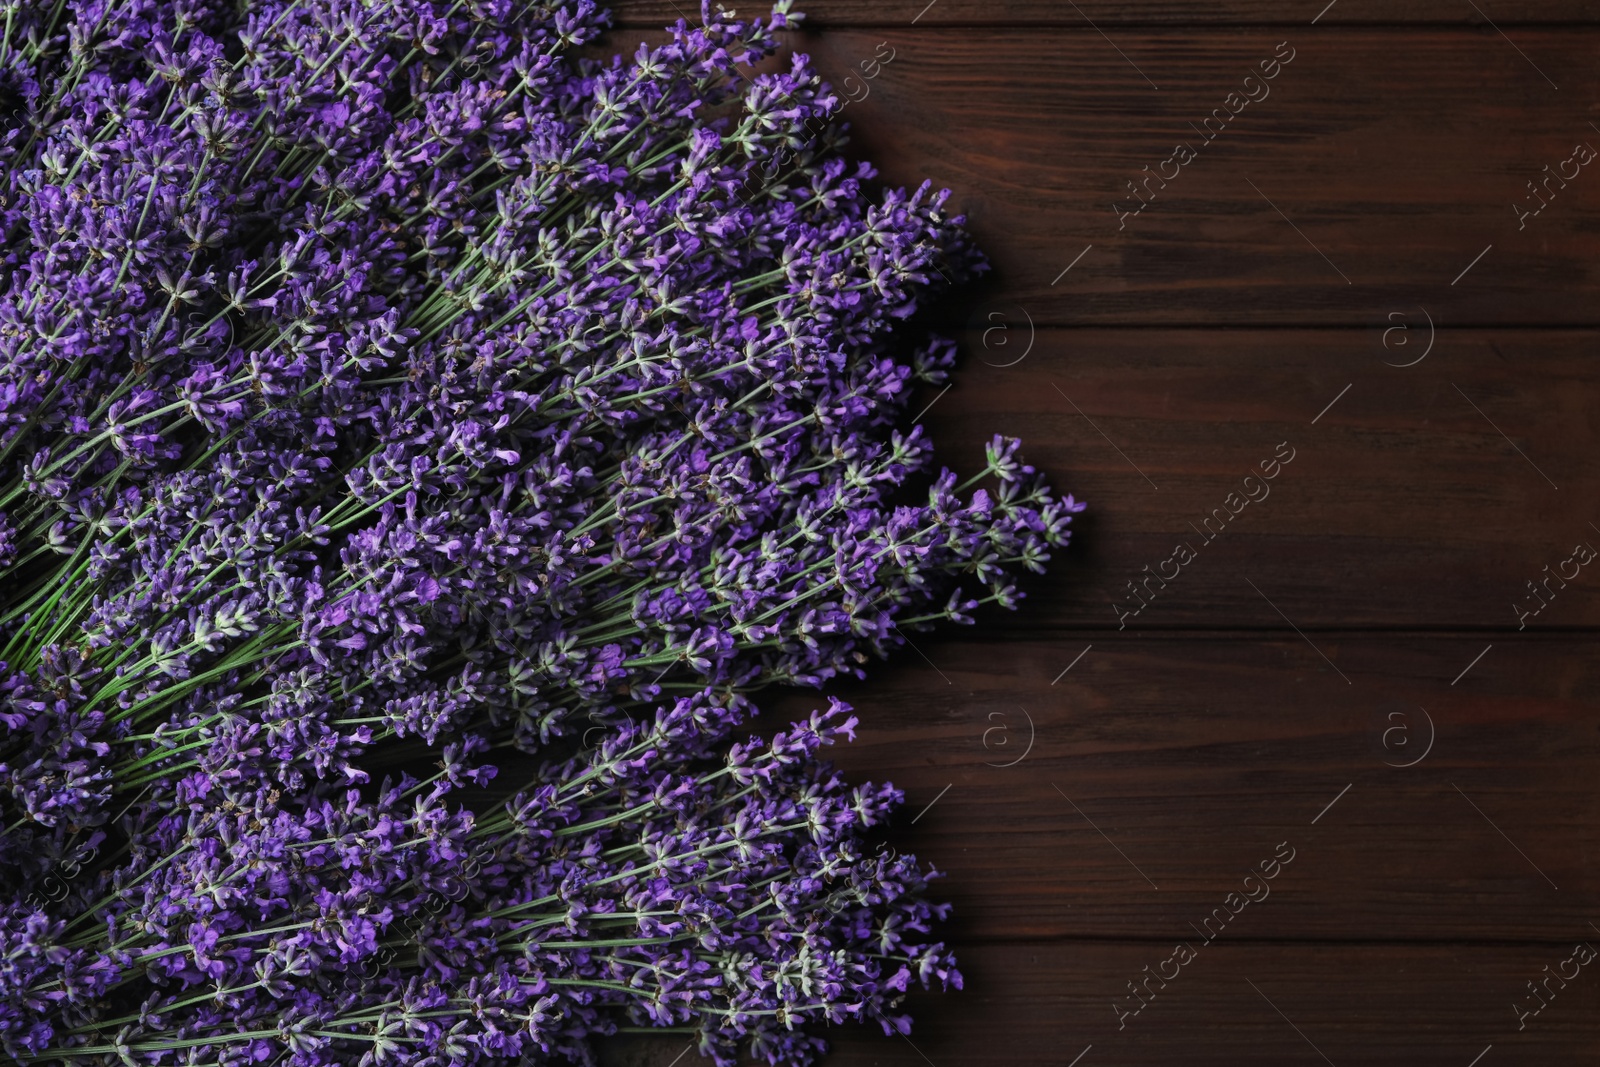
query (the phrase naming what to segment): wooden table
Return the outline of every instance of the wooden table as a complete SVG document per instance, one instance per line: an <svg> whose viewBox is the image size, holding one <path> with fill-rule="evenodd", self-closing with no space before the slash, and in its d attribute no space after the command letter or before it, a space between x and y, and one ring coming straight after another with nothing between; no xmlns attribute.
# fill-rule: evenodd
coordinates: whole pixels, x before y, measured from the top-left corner
<svg viewBox="0 0 1600 1067"><path fill-rule="evenodd" d="M859 743L839 757L856 777L894 780L908 795L895 843L943 869L966 991L915 997L912 1038L841 1030L830 1066L889 1065L1549 1065L1592 1063L1600 1048L1600 966L1566 962L1600 940L1599 566L1577 562L1600 538L1600 368L1595 359L1600 306L1600 167L1582 159L1600 145L1600 3L1595 0L1216 0L1006 0L815 0L796 44L839 80L887 45L894 55L848 109L857 149L892 182L948 185L996 270L942 314L965 341L966 363L926 418L948 464L970 468L994 431L1023 437L1029 460L1089 503L1076 540L1018 610L924 638L862 686L841 688L865 721ZM671 0L624 3L617 44L677 17ZM609 1046L613 1062L667 1064L683 1049L667 1039ZM1293 455L1270 482L1245 479L1273 456ZM812 704L803 694L773 702L774 717Z"/></svg>

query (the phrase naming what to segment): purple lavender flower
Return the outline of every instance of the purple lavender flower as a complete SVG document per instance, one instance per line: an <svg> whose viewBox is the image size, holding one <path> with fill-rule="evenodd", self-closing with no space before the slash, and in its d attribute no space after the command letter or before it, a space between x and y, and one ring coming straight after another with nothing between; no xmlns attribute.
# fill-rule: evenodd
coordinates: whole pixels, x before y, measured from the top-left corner
<svg viewBox="0 0 1600 1067"><path fill-rule="evenodd" d="M816 754L853 724L839 707L771 741L733 743L761 686L824 684L903 644L905 632L1017 599L1016 570L1041 570L1082 504L1054 495L999 437L975 479L935 470L924 431L904 425L911 388L946 380L955 347L913 327L928 296L985 268L940 191L873 191L873 170L837 158L839 102L800 55L774 73L753 73L795 17L784 3L755 23L710 10L624 60L574 58L607 22L590 0L186 0L0 3L0 571L0 931L12 969L0 978L0 1045L24 1063L449 1063L585 1056L589 1039L627 1027L690 1029L707 1055L803 1063L822 1046L805 1026L854 1018L905 1030L897 1005L911 980L959 985L915 860L874 855L867 835L899 799L892 787L847 787ZM498 762L527 764L503 812L474 816ZM374 777L427 751L440 771Z"/></svg>

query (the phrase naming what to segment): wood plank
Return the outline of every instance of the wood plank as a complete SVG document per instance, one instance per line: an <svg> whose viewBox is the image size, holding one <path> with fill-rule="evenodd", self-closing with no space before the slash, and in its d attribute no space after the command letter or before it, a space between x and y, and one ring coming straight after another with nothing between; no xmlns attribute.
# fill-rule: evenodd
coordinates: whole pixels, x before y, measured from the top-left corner
<svg viewBox="0 0 1600 1067"><path fill-rule="evenodd" d="M1520 1032L1512 1004L1533 999L1524 984L1562 966L1580 941L1600 949L1600 937L1587 927L1559 931L1547 942L1500 946L1214 944L1200 949L1164 989L1151 982L1155 994L1135 1017L1118 1015L1133 1000L1126 983L1158 970L1176 946L1162 940L957 946L967 989L954 994L914 993L905 1006L915 1021L909 1040L863 1026L838 1027L827 1035L834 1046L826 1067L955 1067L966 1063L1048 1067L1148 1067L1152 1064L1182 1064L1186 1067L1350 1067L1418 1067L1550 1067L1591 1063L1600 1032L1600 961L1576 968L1578 976L1557 992ZM668 1067L687 1043L676 1035L607 1041L600 1061L608 1067ZM688 1055L677 1067L701 1062Z"/></svg>
<svg viewBox="0 0 1600 1067"><path fill-rule="evenodd" d="M956 906L949 936L965 941L1191 937L1235 891L1265 895L1225 927L1225 940L1517 941L1556 938L1593 920L1600 865L1593 828L1600 817L1600 739L1593 713L1600 689L1592 638L1545 637L1486 641L1477 636L1315 635L1315 647L1295 635L1151 635L1112 631L1070 639L998 640L956 632L924 638L867 682L838 688L862 721L857 741L830 754L856 780L894 781L908 796L893 843L947 873L938 891ZM817 705L815 694L768 695L766 722L787 721ZM1244 880L1281 848L1294 855L1266 888Z"/></svg>
<svg viewBox="0 0 1600 1067"><path fill-rule="evenodd" d="M1495 1047L1476 1067L1529 1067L1588 1062L1600 1036L1600 980L1592 963L1519 1033L1512 1005L1517 993L1530 998L1524 984L1570 956L1577 941L1600 941L1586 926L1552 942L1494 949L1395 945L1209 947L1190 965L1119 1031L1116 996L1130 997L1126 983L1160 966L1175 946L1157 943L975 945L962 956L975 992L916 998L915 1046L862 1028L843 1031L828 1067L873 1064L918 1067L926 1050L937 1064L983 1063L1034 1064L1064 1067L1092 1046L1075 1067L1147 1067L1151 1064L1217 1065L1414 1067L1421 1063L1468 1067L1490 1044Z"/></svg>
<svg viewBox="0 0 1600 1067"><path fill-rule="evenodd" d="M983 625L1028 633L1043 627L1286 627L1273 604L1303 629L1365 627L1556 628L1600 625L1600 568L1567 563L1580 541L1599 549L1600 427L1592 408L1600 383L1593 331L1526 332L1437 328L1431 353L1410 368L1389 365L1422 357L1430 336L1421 309L1397 300L1387 348L1380 316L1369 330L1029 329L1024 304L1002 298L978 304L953 387L925 416L942 461L964 471L981 462L983 443L997 431L1022 438L1026 457L1060 489L1089 501L1072 542L1017 613L996 611ZM1250 482L1260 501L1244 504L1245 478L1286 443L1295 457L1270 483ZM1189 564L1167 563L1181 544L1196 552ZM912 409L936 398L930 390Z"/></svg>
<svg viewBox="0 0 1600 1067"><path fill-rule="evenodd" d="M825 74L839 83L887 39L895 56L842 113L856 131L854 150L879 164L886 181L947 185L997 270L990 291L1022 305L1041 324L1135 323L1367 325L1398 307L1423 306L1449 324L1592 324L1600 320L1600 273L1593 269L1594 234L1600 230L1600 178L1570 159L1577 143L1600 144L1583 101L1600 97L1599 35L1584 29L1519 30L1513 44L1493 30L1127 30L1110 43L1094 31L930 30L903 33L842 29L797 38ZM1251 92L1271 94L1245 108L1208 144L1196 131L1284 41L1293 61ZM1519 223L1512 204L1538 205L1525 183L1546 178L1545 166L1577 174L1563 189L1550 177L1549 207ZM1155 196L1139 216L1120 217L1140 202L1128 188L1136 178ZM1197 155L1183 167L1172 161L1180 143ZM611 36L622 47L640 35L625 31Z"/></svg>
<svg viewBox="0 0 1600 1067"><path fill-rule="evenodd" d="M1590 0L1523 0L1517 3L1478 4L1484 14L1450 0L1314 0L1288 5L1274 0L1229 0L1201 5L1183 0L1124 0L1116 4L1095 0L1074 6L1048 0L1009 0L1001 5L988 0L800 0L797 6L813 27L881 26L887 28L953 26L1024 26L1079 28L1090 19L1099 27L1154 25L1308 25L1314 18L1318 26L1404 24L1483 25L1486 17L1501 27L1543 23L1594 23L1600 20L1600 7ZM689 0L621 0L611 5L621 25L655 27L699 17L699 5ZM764 4L739 5L738 10L752 13L764 9Z"/></svg>

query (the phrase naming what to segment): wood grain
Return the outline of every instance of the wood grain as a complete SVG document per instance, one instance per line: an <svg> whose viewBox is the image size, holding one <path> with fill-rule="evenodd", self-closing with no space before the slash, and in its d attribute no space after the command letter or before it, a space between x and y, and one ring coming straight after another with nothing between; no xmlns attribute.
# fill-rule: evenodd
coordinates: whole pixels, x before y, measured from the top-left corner
<svg viewBox="0 0 1600 1067"><path fill-rule="evenodd" d="M1320 27L1335 28L1344 25L1485 25L1486 17L1499 26L1557 23L1600 23L1600 6L1591 0L1528 0L1478 4L1480 11L1450 0L1338 0L1330 5L1327 0L1286 3L1275 0L1228 0L1200 5L1189 0L1089 0L1076 6L1051 0L1012 0L1000 5L988 0L837 0L801 0L796 6L814 27L879 26L889 28L960 26L1025 26L1076 29L1092 23L1103 28L1150 25L1265 25L1308 26L1314 18ZM683 19L698 20L701 6L693 0L623 0L612 5L620 25L658 27ZM764 4L739 4L736 9L746 14L764 10Z"/></svg>
<svg viewBox="0 0 1600 1067"><path fill-rule="evenodd" d="M972 944L1015 939L1167 938L1203 923L1283 841L1297 856L1227 930L1229 940L1511 941L1541 939L1593 920L1600 882L1593 830L1600 812L1592 775L1600 755L1600 673L1591 638L1494 638L1492 650L1480 636L1353 635L1269 638L1252 634L1150 635L1110 631L1064 639L999 641L953 633L923 640L870 682L838 691L863 720L858 741L831 754L854 777L894 781L908 796L894 843L948 873L939 891L957 904L951 935ZM816 698L797 693L769 703L777 721L808 711Z"/></svg>
<svg viewBox="0 0 1600 1067"><path fill-rule="evenodd" d="M1588 101L1600 97L1599 33L1579 29L1522 31L1516 49L1494 31L1343 31L1316 37L1276 30L1131 31L1117 36L1118 51L1092 31L924 30L908 35L850 30L804 35L797 43L838 83L887 40L896 56L842 114L855 130L855 147L895 185L933 181L950 188L996 270L990 290L1026 306L1039 324L1369 324L1397 306L1423 305L1450 324L1592 324L1600 320L1600 276L1592 255L1600 221L1600 173L1591 165L1561 189L1552 178L1549 207L1520 223L1512 203L1538 205L1526 184L1562 167L1580 141L1600 147ZM1285 39L1296 57L1208 145L1195 131ZM1154 196L1139 216L1120 218L1139 203L1127 184L1136 180ZM1181 143L1197 154L1186 166L1166 162ZM1155 92L1129 60L1161 87ZM1178 174L1161 189L1161 171Z"/></svg>
<svg viewBox="0 0 1600 1067"><path fill-rule="evenodd" d="M1023 305L1001 298L979 304L963 340L967 361L925 417L945 462L970 468L996 431L1022 438L1029 462L1048 472L1056 487L1089 501L1072 544L1019 613L996 612L986 624L1027 632L1046 627L1286 627L1273 604L1303 629L1369 627L1540 628L1600 625L1600 567L1567 566L1568 582L1557 574L1580 541L1600 548L1600 469L1595 332L1436 329L1432 352L1413 367L1395 367L1423 355L1430 334L1420 308L1396 305L1397 320L1375 319L1371 330L1029 329ZM1266 498L1239 506L1246 476L1285 442L1296 456L1263 490ZM1183 568L1167 564L1177 545L1194 546L1197 558Z"/></svg>
<svg viewBox="0 0 1600 1067"><path fill-rule="evenodd" d="M915 997L911 1009L921 1009L910 1043L861 1028L843 1029L829 1067L1006 1064L1064 1067L1083 1054L1075 1067L1146 1067L1153 1064L1212 1065L1414 1067L1422 1063L1466 1067L1491 1044L1493 1048L1476 1067L1547 1067L1591 1062L1600 977L1592 963L1519 1032L1514 997L1530 998L1524 984L1569 956L1577 940L1599 941L1587 926L1551 942L1492 948L1408 945L1214 945L1198 950L1197 958L1119 1031L1116 1007L1131 998L1126 983L1159 966L1175 946L1162 942L1026 943L973 947L964 956L968 990L951 997ZM959 1011L941 1010L946 1003L968 1001Z"/></svg>

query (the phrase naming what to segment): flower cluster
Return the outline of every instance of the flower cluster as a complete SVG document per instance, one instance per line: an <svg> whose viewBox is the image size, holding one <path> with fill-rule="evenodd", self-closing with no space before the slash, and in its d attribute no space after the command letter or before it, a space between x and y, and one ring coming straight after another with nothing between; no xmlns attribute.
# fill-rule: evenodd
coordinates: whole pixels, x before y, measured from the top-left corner
<svg viewBox="0 0 1600 1067"><path fill-rule="evenodd" d="M840 782L816 751L852 725L840 707L766 744L730 741L766 684L819 686L904 643L904 632L1016 600L1015 571L1041 569L1083 505L1055 495L1000 437L975 478L933 471L927 436L903 422L911 388L946 379L955 348L909 322L931 293L984 267L936 190L873 192L871 169L839 158L838 101L801 55L767 73L789 5L756 22L709 9L628 58L582 58L607 16L589 0L0 0L0 826L0 1047L22 1062L378 1064L584 1058L587 1037L630 1026L693 1030L706 1055L802 1062L821 1045L804 1025L859 1017L905 1029L894 1008L910 980L957 982L914 859L876 857L865 842L898 795ZM484 815L492 759L527 766L503 811ZM438 775L415 776L422 751L442 760Z"/></svg>
<svg viewBox="0 0 1600 1067"><path fill-rule="evenodd" d="M146 828L114 872L75 888L68 922L16 904L2 919L14 953L31 964L3 976L7 1001L54 1007L56 1032L12 1024L11 1050L22 1061L201 1063L263 1063L283 1055L304 1064L515 1061L583 1057L588 1036L631 1028L692 1030L704 1052L731 1064L741 1044L773 1062L802 1062L821 1045L801 1024L863 1017L907 1029L893 1007L912 980L960 982L943 947L922 940L943 910L921 900L927 879L912 860L865 852L862 837L899 799L892 788L850 788L815 758L817 749L854 726L838 705L764 744L757 738L732 746L711 770L728 711L688 697L664 708L648 726L618 730L592 757L552 766L495 814L476 818L447 799L486 774L464 749L448 746L435 777L386 783L375 796L288 797L267 786L244 786L219 805L139 816Z"/></svg>

